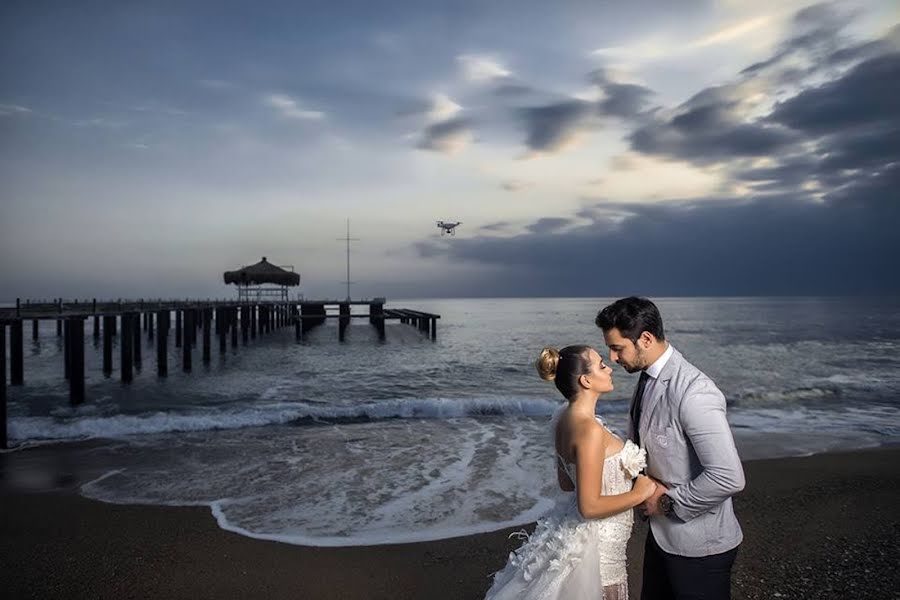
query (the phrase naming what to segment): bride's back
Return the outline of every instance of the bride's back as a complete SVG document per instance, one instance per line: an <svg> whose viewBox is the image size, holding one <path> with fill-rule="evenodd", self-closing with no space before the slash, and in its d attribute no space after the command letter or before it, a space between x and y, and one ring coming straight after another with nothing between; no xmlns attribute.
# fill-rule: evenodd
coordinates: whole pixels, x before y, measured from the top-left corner
<svg viewBox="0 0 900 600"><path fill-rule="evenodd" d="M555 428L555 448L558 455L566 462L572 464L576 462L577 447L589 436L601 436L604 450L604 458L614 455L623 448L624 442L613 435L609 432L598 417L591 417L574 413L568 406L560 415Z"/></svg>

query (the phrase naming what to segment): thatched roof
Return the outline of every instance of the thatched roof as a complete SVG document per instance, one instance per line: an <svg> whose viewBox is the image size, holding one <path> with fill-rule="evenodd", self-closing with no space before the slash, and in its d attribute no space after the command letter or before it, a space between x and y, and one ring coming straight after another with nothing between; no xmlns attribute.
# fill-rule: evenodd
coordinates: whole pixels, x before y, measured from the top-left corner
<svg viewBox="0 0 900 600"><path fill-rule="evenodd" d="M270 263L263 257L261 261L253 265L247 266L235 271L224 272L224 283L229 284L249 285L270 284L289 286L297 286L300 282L300 275L283 269Z"/></svg>

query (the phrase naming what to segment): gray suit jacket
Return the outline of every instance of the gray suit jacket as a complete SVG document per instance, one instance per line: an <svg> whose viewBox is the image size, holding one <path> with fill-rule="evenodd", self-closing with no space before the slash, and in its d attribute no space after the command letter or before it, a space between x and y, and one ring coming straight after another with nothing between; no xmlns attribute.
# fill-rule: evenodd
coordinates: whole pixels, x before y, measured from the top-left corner
<svg viewBox="0 0 900 600"><path fill-rule="evenodd" d="M682 556L695 557L718 554L735 548L743 539L742 531L733 511L731 496L742 490L745 484L744 473L726 417L726 404L724 396L711 379L687 361L675 349L663 368L650 396L644 398L639 426L641 446L648 451L647 473L667 486L674 501L674 515L653 517L650 524L657 543L666 552ZM634 434L629 423L629 437L633 440Z"/></svg>

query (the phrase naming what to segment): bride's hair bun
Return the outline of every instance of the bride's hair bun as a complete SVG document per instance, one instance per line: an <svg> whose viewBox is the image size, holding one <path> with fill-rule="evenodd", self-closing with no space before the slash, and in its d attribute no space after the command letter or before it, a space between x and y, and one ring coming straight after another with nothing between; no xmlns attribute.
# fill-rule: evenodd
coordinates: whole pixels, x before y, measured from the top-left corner
<svg viewBox="0 0 900 600"><path fill-rule="evenodd" d="M538 358L535 363L536 368L541 378L548 381L554 380L555 378L560 357L559 351L552 347L545 347Z"/></svg>

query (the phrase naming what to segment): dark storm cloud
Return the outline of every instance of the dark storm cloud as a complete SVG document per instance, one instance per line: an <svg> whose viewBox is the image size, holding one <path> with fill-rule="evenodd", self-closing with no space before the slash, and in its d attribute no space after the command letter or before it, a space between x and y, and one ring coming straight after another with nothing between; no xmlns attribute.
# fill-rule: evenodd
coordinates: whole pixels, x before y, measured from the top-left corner
<svg viewBox="0 0 900 600"><path fill-rule="evenodd" d="M463 118L456 118L436 123L428 127L417 145L421 149L442 152L447 152L452 149L456 140L463 135L470 131L471 123L469 119Z"/></svg>
<svg viewBox="0 0 900 600"><path fill-rule="evenodd" d="M556 232L573 223L573 219L565 218L547 217L549 218L542 218L535 222L527 226L527 230L533 233L539 234Z"/></svg>
<svg viewBox="0 0 900 600"><path fill-rule="evenodd" d="M598 108L601 115L619 117L627 119L632 118L642 113L647 107L653 91L646 87L635 84L618 83L611 81L604 69L597 69L588 78L604 92L604 98L598 102Z"/></svg>
<svg viewBox="0 0 900 600"><path fill-rule="evenodd" d="M900 55L897 51L900 30L896 27L883 39L860 43L842 35L848 16L831 5L815 5L796 14L792 35L769 60L742 71L744 76L734 83L703 89L673 111L657 110L628 136L633 150L704 165L725 165L737 179L752 182L755 192L787 192L807 182L825 191L853 180L854 174L844 172L850 169L877 169L896 160L896 132L900 127ZM777 94L784 80L792 80L791 95L776 104L769 114L748 116L747 98L762 87L771 95ZM746 159L767 158L771 164L748 169ZM842 69L831 69L840 62ZM814 72L814 79L803 79Z"/></svg>
<svg viewBox="0 0 900 600"><path fill-rule="evenodd" d="M498 231L510 228L513 225L509 222L505 221L499 221L480 226L478 230L485 231Z"/></svg>
<svg viewBox="0 0 900 600"><path fill-rule="evenodd" d="M767 156L785 149L798 141L798 137L781 126L755 123L736 123L725 121L717 121L715 113L720 111L717 107L706 107L699 109L689 109L670 121L656 120L637 128L630 136L631 148L639 152L687 160L702 165L727 161L734 158Z"/></svg>
<svg viewBox="0 0 900 600"><path fill-rule="evenodd" d="M770 58L747 67L740 73L746 75L754 75L781 65L800 54L813 58L815 63L821 65L826 63L825 57L833 56L841 50L842 42L841 36L842 32L855 16L853 12L840 8L834 3L820 3L802 9L795 14L791 23L790 34Z"/></svg>
<svg viewBox="0 0 900 600"><path fill-rule="evenodd" d="M876 124L881 121L897 121L900 109L900 53L892 53L867 60L853 68L846 76L815 88L806 90L786 101L777 105L771 116L772 121L812 134L823 134L858 126Z"/></svg>
<svg viewBox="0 0 900 600"><path fill-rule="evenodd" d="M767 63L755 65L734 83L704 89L673 110L640 108L621 115L636 125L629 138L634 151L719 167L752 192L746 195L699 198L688 202L624 203L605 200L584 207L566 222L566 215L538 220L514 236L479 235L442 245L420 244L419 251L496 270L501 274L479 284L479 293L489 295L625 295L893 294L900 293L900 275L895 258L900 251L900 112L900 59L893 31L885 39L861 43L843 37L844 23L832 6L815 6L796 15L793 35ZM747 98L761 90L787 96L767 113L753 112ZM824 57L827 64L788 65L802 55ZM572 121L550 111L543 120L572 127ZM782 89L790 68L800 78ZM649 94L640 90L633 98L639 105Z"/></svg>
<svg viewBox="0 0 900 600"><path fill-rule="evenodd" d="M543 106L521 109L519 113L525 125L527 133L526 145L533 150L543 151L547 150L551 151L559 148L574 134L578 131L583 124L584 120L591 112L591 104L587 102L578 100L566 100Z"/></svg>
<svg viewBox="0 0 900 600"><path fill-rule="evenodd" d="M599 205L593 223L560 233L531 231L511 238L481 237L457 240L441 248L450 259L504 268L505 276L496 278L487 294L588 295L618 295L635 293L657 295L748 294L859 294L900 292L900 274L893 263L900 252L900 239L895 230L900 214L897 192L900 187L900 165L895 165L878 176L860 181L818 203L802 195L774 196L756 201L711 199L682 204L637 204ZM618 224L603 213L609 210L629 216ZM435 252L436 245L419 245L420 253Z"/></svg>

